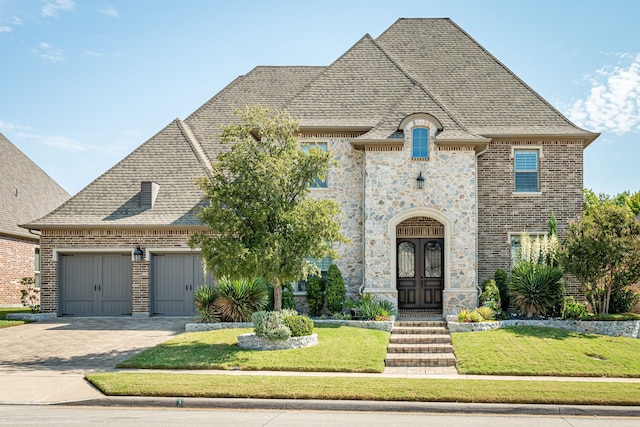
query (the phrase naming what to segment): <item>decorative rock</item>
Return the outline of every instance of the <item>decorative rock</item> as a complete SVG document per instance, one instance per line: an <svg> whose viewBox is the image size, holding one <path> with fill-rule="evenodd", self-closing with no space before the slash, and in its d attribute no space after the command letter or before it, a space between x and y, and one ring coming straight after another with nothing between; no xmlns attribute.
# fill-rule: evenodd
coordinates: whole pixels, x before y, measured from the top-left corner
<svg viewBox="0 0 640 427"><path fill-rule="evenodd" d="M448 326L450 332L464 332L483 331L512 326L532 326L547 327L583 333L596 334L611 336L620 336L634 338L640 338L640 321L588 321L566 320L534 320L522 319L490 322L462 323L451 321L449 316L447 316Z"/></svg>
<svg viewBox="0 0 640 427"><path fill-rule="evenodd" d="M253 324L250 322L218 322L214 323L190 323L186 324L185 329L186 332L199 332L206 331L227 329L244 328L253 328Z"/></svg>
<svg viewBox="0 0 640 427"><path fill-rule="evenodd" d="M35 322L55 319L57 317L56 313L9 313L5 316L7 320L22 320Z"/></svg>
<svg viewBox="0 0 640 427"><path fill-rule="evenodd" d="M242 334L238 336L238 345L240 348L254 350L278 350L304 348L314 346L318 344L318 337L315 333L311 335L299 337L292 337L286 340L271 340L258 336L254 333L250 333L248 334Z"/></svg>

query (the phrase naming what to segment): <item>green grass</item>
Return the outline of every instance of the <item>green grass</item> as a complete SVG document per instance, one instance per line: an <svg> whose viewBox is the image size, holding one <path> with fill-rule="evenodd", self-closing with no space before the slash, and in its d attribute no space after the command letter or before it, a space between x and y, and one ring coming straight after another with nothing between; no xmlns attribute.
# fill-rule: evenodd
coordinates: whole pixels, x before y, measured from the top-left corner
<svg viewBox="0 0 640 427"><path fill-rule="evenodd" d="M610 377L640 377L640 339L575 333L558 329L524 326L518 326L482 332L464 333L453 333L452 338L459 374L502 375L559 376Z"/></svg>
<svg viewBox="0 0 640 427"><path fill-rule="evenodd" d="M349 327L332 327L323 325L314 327L314 332L318 334L319 345L303 349L266 351L240 349L237 345L237 335L254 331L250 329L230 329L207 332L184 333L153 348L144 351L119 364L118 368L161 369L221 369L309 371L342 372L382 372L389 338L389 332Z"/></svg>
<svg viewBox="0 0 640 427"><path fill-rule="evenodd" d="M393 378L357 377L263 376L213 375L157 373L95 373L86 375L88 380L106 395L121 395L226 398L311 399L403 401L513 403L566 404L579 405L640 405L640 383L596 383L541 381L453 380Z"/></svg>
<svg viewBox="0 0 640 427"><path fill-rule="evenodd" d="M9 313L13 313L30 312L29 308L21 307L0 307L0 329L8 327L21 325L28 322L20 320L6 320L6 315Z"/></svg>

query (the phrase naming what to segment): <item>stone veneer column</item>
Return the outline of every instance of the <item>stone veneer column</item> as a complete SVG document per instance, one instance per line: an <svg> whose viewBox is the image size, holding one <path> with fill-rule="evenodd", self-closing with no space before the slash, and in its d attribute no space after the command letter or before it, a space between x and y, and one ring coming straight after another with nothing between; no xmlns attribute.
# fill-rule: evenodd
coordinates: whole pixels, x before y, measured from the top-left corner
<svg viewBox="0 0 640 427"><path fill-rule="evenodd" d="M405 144L403 151L367 151L365 159L365 221L364 228L365 250L365 291L397 303L395 260L395 225L411 216L431 216L445 225L445 288L443 294L443 314L454 314L461 308L477 307L477 262L476 253L477 223L475 150L440 151L433 149L428 160L411 160L410 144ZM421 171L425 179L424 190L417 190L416 179Z"/></svg>

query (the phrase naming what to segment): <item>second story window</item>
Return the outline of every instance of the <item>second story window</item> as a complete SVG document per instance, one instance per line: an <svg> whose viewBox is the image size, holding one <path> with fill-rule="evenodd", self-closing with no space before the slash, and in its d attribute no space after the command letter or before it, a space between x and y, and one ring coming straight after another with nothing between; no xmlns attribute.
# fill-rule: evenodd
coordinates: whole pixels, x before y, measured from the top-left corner
<svg viewBox="0 0 640 427"><path fill-rule="evenodd" d="M514 150L515 192L521 192L526 193L539 192L539 176L538 178L539 164L539 154L538 150Z"/></svg>
<svg viewBox="0 0 640 427"><path fill-rule="evenodd" d="M412 157L415 159L428 159L428 136L429 132L427 128L417 127L412 130Z"/></svg>
<svg viewBox="0 0 640 427"><path fill-rule="evenodd" d="M304 145L302 146L303 150L304 151L308 153L310 147L319 149L323 151L323 152L327 152L327 144L325 143L312 143L314 144ZM315 178L313 183L311 184L311 188L327 188L327 183L326 179Z"/></svg>

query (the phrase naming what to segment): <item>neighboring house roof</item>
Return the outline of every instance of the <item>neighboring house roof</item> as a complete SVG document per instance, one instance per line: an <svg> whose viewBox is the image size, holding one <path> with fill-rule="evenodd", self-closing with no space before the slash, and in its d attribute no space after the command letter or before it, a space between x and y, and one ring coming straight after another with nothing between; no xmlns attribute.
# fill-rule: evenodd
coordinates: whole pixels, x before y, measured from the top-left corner
<svg viewBox="0 0 640 427"><path fill-rule="evenodd" d="M19 225L38 218L54 209L68 199L70 195L40 168L8 140L5 136L0 133L0 233L31 239L38 239L35 235L31 234Z"/></svg>
<svg viewBox="0 0 640 427"><path fill-rule="evenodd" d="M192 183L195 177L204 175L207 165L225 148L218 142L222 126L238 121L234 111L249 104L285 109L298 119L302 130L352 130L361 133L352 141L397 141L403 138L399 125L404 118L413 113L429 113L444 125L435 142L486 144L492 136L565 136L581 138L585 146L599 136L574 125L448 18L435 19L400 19L375 40L367 34L332 64L325 67L257 67L235 80L183 121L176 120L54 212L27 225L32 228L74 226L153 226L194 225L200 223L194 215L203 195ZM140 181L156 181L160 186L157 205L150 209L140 209L139 204Z"/></svg>

